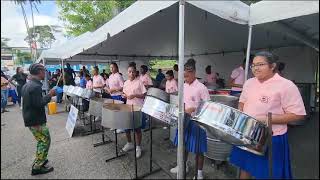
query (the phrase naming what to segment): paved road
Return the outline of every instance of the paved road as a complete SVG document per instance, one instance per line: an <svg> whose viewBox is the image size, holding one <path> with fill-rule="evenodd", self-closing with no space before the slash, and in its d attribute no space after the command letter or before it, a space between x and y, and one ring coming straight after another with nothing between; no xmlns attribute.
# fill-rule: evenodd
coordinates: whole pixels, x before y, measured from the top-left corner
<svg viewBox="0 0 320 180"><path fill-rule="evenodd" d="M44 175L34 176L30 176L31 164L33 161L36 143L28 129L24 127L21 112L19 108L13 106L9 108L10 112L1 114L1 178L19 179L24 178L36 178L40 179L55 178L108 179L126 179L134 177L134 164L133 151L126 156L116 160L106 163L105 159L114 156L114 145L110 144L97 147L93 147L94 143L101 141L101 134L96 134L85 136L75 135L75 137L69 138L65 128L67 113L60 113L48 116L48 124L52 138L52 142L49 154L49 163L56 169L52 172ZM295 178L319 178L319 125L318 120L319 112L306 125L299 127L290 128L289 132L292 160L292 169ZM164 170L151 175L146 178L155 179L168 179L175 176L169 176L167 172L174 165L176 158L176 149L172 147L170 141L165 141L164 137L168 136L168 131L158 128L153 131L153 155L156 161ZM230 165L218 170L212 167L210 160L206 160L204 169L205 177L213 179L235 178L235 168ZM144 150L142 158L138 160L138 168L139 174L146 173L149 167L148 150L150 139L149 132L144 132L142 146ZM119 146L122 147L125 143L125 139L124 135L120 135L119 140ZM79 125L76 132L81 131L81 125ZM110 131L108 134L113 140L113 135ZM188 174L188 178L192 178L192 172ZM62 112L62 106L58 109ZM193 160L192 155L188 159ZM152 167L156 168L155 163Z"/></svg>

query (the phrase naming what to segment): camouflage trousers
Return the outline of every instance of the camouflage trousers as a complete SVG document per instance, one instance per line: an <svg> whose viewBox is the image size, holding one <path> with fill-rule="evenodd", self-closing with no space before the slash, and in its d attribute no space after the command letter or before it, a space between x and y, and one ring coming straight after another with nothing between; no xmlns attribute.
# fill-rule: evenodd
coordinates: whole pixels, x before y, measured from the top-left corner
<svg viewBox="0 0 320 180"><path fill-rule="evenodd" d="M47 157L51 141L49 130L46 124L41 124L43 125L29 127L30 130L35 138L37 142L37 146L36 157L33 163L33 169L39 169L47 159Z"/></svg>

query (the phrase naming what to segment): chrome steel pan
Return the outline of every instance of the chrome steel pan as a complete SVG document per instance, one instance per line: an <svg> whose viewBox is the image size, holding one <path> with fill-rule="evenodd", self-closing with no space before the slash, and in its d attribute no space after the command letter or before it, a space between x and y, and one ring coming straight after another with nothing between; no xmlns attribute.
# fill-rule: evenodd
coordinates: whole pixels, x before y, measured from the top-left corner
<svg viewBox="0 0 320 180"><path fill-rule="evenodd" d="M199 106L195 115L192 120L196 122L206 129L207 132L221 140L234 145L241 146L246 146L244 147L239 147L260 155L264 154L267 144L269 137L268 129L266 125L258 121L252 117L243 113L236 109L223 104L218 103L214 102L207 101L205 102L201 102Z"/></svg>
<svg viewBox="0 0 320 180"><path fill-rule="evenodd" d="M157 88L149 88L147 92L147 96L151 96L161 100L165 102L169 103L169 94L162 90Z"/></svg>
<svg viewBox="0 0 320 180"><path fill-rule="evenodd" d="M102 109L102 118L101 125L104 127L118 129L133 129L133 127L137 128L141 127L142 122L141 119L142 114L141 113L141 107L124 104L105 104ZM133 121L133 117L134 115L134 121L135 125L134 127Z"/></svg>
<svg viewBox="0 0 320 180"><path fill-rule="evenodd" d="M102 115L102 108L104 104L114 104L112 103L119 104L123 104L123 102L118 100L109 99L101 98L91 98L89 104L89 108L88 112L89 114L97 117L101 117Z"/></svg>
<svg viewBox="0 0 320 180"><path fill-rule="evenodd" d="M168 124L172 124L174 118L176 118L175 111L175 106L173 106L165 102L154 97L148 96L146 96L143 107L142 107L141 111L163 122Z"/></svg>

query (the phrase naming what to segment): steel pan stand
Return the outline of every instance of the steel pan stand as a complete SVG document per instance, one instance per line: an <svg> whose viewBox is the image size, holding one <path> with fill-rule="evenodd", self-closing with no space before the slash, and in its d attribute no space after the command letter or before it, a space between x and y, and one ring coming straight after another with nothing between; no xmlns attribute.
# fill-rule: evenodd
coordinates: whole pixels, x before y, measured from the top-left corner
<svg viewBox="0 0 320 180"><path fill-rule="evenodd" d="M119 154L118 149L118 143L117 136L118 138L117 129L114 129L115 139L115 153L116 155L115 156L110 158L104 161L106 161L107 162L115 159L126 155L125 153Z"/></svg>
<svg viewBox="0 0 320 180"><path fill-rule="evenodd" d="M268 112L268 119L267 124L268 122L267 126L268 126L269 133L268 135L270 136L269 141L268 155L269 165L269 178L272 179L273 179L273 155L272 138L273 134L272 129L272 113L270 112Z"/></svg>

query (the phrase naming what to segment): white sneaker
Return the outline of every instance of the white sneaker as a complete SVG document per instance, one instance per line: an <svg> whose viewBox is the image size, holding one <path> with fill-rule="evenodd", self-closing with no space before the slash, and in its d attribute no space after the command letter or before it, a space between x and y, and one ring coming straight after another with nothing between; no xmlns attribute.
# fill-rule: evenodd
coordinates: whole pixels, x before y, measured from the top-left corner
<svg viewBox="0 0 320 180"><path fill-rule="evenodd" d="M127 152L133 149L134 149L134 147L133 143L126 143L124 147L121 149L125 152Z"/></svg>
<svg viewBox="0 0 320 180"><path fill-rule="evenodd" d="M176 174L178 173L178 164L177 166L171 169L170 170L171 173ZM189 171L189 163L186 163L186 173L190 172Z"/></svg>
<svg viewBox="0 0 320 180"><path fill-rule="evenodd" d="M142 153L142 152L141 148L137 147L136 150L136 158L140 158Z"/></svg>
<svg viewBox="0 0 320 180"><path fill-rule="evenodd" d="M201 180L204 179L203 175L199 175L198 173L197 178L197 179ZM195 179L195 176L192 178Z"/></svg>
<svg viewBox="0 0 320 180"><path fill-rule="evenodd" d="M126 131L123 129L118 129L116 130L117 134L124 133Z"/></svg>

